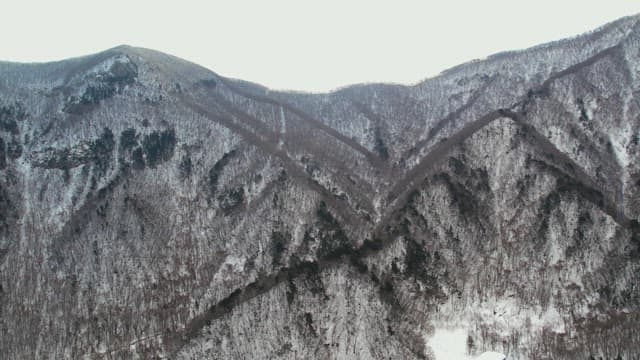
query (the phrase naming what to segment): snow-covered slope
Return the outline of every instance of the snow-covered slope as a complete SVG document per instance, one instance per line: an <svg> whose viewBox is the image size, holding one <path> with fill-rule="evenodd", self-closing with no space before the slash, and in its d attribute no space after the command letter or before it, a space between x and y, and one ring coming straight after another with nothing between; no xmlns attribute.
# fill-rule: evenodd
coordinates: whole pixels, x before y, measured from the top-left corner
<svg viewBox="0 0 640 360"><path fill-rule="evenodd" d="M640 248L640 102L640 17L619 20L582 36L461 65L413 86L376 84L351 86L329 94L279 93L255 84L223 77L189 62L150 50L123 46L90 56L45 64L0 63L0 352L12 358L221 358L384 358L481 359L505 355L509 359L640 358Z"/></svg>

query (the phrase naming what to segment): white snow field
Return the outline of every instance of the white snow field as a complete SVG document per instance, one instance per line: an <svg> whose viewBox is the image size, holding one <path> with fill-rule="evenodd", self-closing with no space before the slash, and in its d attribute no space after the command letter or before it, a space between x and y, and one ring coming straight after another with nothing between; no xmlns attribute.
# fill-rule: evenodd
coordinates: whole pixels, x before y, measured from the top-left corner
<svg viewBox="0 0 640 360"><path fill-rule="evenodd" d="M506 355L492 351L483 353L478 356L471 356L467 354L467 347L466 343L467 339L467 331L463 329L448 330L442 329L437 329L432 337L428 340L427 344L433 351L436 360L506 360Z"/></svg>

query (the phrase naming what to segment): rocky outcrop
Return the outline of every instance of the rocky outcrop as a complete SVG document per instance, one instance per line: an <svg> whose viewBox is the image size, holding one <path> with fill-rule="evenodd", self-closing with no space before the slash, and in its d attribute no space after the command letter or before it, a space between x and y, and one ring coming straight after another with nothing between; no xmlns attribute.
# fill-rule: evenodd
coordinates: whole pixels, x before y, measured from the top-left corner
<svg viewBox="0 0 640 360"><path fill-rule="evenodd" d="M638 319L640 312L640 164L638 157L640 134L640 18L631 16L575 38L462 65L413 86L375 84L354 86L325 94L286 93L227 78L180 59L149 50L123 46L91 56L46 64L0 63L0 323L0 352L15 358L376 358L432 359L440 355L429 340L449 329L466 337L461 345L469 356L495 350L515 359L635 358L640 356Z"/></svg>

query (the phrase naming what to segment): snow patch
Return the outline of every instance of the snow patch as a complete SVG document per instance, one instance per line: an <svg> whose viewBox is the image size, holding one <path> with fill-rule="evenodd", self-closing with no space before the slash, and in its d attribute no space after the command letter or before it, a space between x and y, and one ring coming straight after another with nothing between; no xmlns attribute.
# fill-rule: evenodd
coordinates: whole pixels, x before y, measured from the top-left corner
<svg viewBox="0 0 640 360"><path fill-rule="evenodd" d="M486 352L474 359L478 360L505 360L506 358L505 354L489 351L491 352Z"/></svg>
<svg viewBox="0 0 640 360"><path fill-rule="evenodd" d="M427 344L432 350L436 360L505 360L506 356L500 353L491 351L483 353L478 356L472 356L467 354L467 339L468 335L466 330L462 329L455 329L451 330L447 329L437 329L434 334L429 340Z"/></svg>
<svg viewBox="0 0 640 360"><path fill-rule="evenodd" d="M464 329L448 330L444 330L440 329L435 331L434 335L429 340L427 344L433 351L436 360L442 360L446 359L453 360L465 360L469 358L466 353L466 345L467 333Z"/></svg>
<svg viewBox="0 0 640 360"><path fill-rule="evenodd" d="M631 126L628 121L619 133L611 133L609 137L616 159L618 163L622 169L626 169L630 162L629 156L626 147L632 137L633 132Z"/></svg>
<svg viewBox="0 0 640 360"><path fill-rule="evenodd" d="M93 67L88 71L87 70L87 75L100 75L107 72L117 63L130 63L131 61L128 56L122 54L121 54L108 58L97 65Z"/></svg>
<svg viewBox="0 0 640 360"><path fill-rule="evenodd" d="M232 255L228 255L223 263L220 267L220 270L215 274L214 279L217 280L226 280L231 273L243 273L245 268L246 262L247 261L246 257L239 257Z"/></svg>
<svg viewBox="0 0 640 360"><path fill-rule="evenodd" d="M237 257L232 255L228 255L230 256L227 256L223 265L223 267L224 267L231 270L235 272L243 272L246 262L246 258L244 257Z"/></svg>

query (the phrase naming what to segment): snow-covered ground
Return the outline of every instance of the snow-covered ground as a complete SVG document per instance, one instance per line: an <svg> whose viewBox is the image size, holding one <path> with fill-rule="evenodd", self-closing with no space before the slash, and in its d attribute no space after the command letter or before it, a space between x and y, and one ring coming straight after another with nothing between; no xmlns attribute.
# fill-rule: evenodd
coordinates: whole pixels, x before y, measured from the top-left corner
<svg viewBox="0 0 640 360"><path fill-rule="evenodd" d="M496 352L487 352L483 353L478 356L471 356L467 354L467 331L463 329L445 330L447 329L437 329L432 337L428 340L427 344L432 350L436 360L506 360L506 355Z"/></svg>

